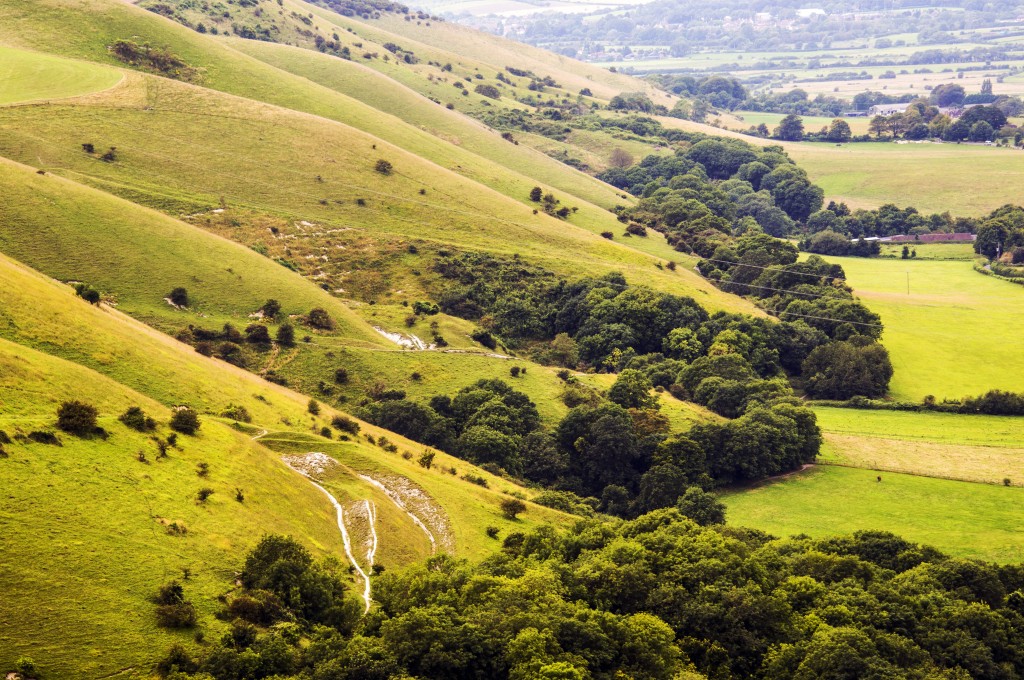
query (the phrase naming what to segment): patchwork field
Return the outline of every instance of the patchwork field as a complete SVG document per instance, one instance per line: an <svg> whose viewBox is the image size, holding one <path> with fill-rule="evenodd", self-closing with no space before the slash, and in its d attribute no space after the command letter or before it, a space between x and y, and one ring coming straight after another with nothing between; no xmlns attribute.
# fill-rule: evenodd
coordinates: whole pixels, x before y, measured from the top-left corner
<svg viewBox="0 0 1024 680"><path fill-rule="evenodd" d="M738 111L734 114L747 125L757 126L763 123L773 131L785 116L784 114L745 111ZM828 127L834 119L833 117L817 116L803 116L802 118L806 132L816 132L824 127ZM867 134L870 118L866 117L848 117L843 119L851 126L851 132L855 135Z"/></svg>

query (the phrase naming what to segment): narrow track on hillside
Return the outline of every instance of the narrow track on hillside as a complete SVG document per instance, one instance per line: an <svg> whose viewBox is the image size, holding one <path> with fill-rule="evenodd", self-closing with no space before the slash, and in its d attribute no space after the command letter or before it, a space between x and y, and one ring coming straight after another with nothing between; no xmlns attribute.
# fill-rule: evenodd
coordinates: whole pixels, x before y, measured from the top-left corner
<svg viewBox="0 0 1024 680"><path fill-rule="evenodd" d="M364 500L370 534L370 546L366 555L368 565L365 571L353 553L352 540L345 522L345 510L339 501L313 477L310 471L321 472L325 469L324 462L318 459L312 464L308 464L309 457L318 456L333 461L320 452L311 452L304 457L287 457L283 460L288 467L305 477L328 498L335 510L336 522L340 532L346 557L363 583L362 597L365 604L365 611L369 613L372 603L371 573L378 545L378 539L375 527L376 517L376 508L370 500Z"/></svg>

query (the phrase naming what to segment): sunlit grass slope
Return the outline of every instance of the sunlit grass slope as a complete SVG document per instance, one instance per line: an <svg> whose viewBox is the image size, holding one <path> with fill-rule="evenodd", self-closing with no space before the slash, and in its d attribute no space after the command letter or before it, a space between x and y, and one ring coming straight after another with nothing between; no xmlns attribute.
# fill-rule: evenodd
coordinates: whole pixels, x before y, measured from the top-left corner
<svg viewBox="0 0 1024 680"><path fill-rule="evenodd" d="M32 53L6 47L0 47L0 105L22 102L69 97L105 89L114 85L120 80L121 75L117 70L98 66L94 64L57 58L46 54Z"/></svg>
<svg viewBox="0 0 1024 680"><path fill-rule="evenodd" d="M885 328L882 341L890 353L895 373L891 383L891 393L897 399L920 400L926 395L933 395L939 399L978 395L991 389L1024 390L1024 348L1019 341L1019 321L1024 313L1024 288L975 272L968 261L891 260L856 258L828 258L844 267L849 284L868 307L880 315Z"/></svg>
<svg viewBox="0 0 1024 680"><path fill-rule="evenodd" d="M594 234L602 225L578 226L585 218L555 219L433 163L340 124L155 77L132 75L118 88L77 103L36 108L10 107L0 112L0 127L5 134L0 153L173 213L213 208L223 198L227 205L338 229L355 228L396 236L434 240L458 247L521 255L571 277L603 271L622 271L629 280L684 294L691 294L711 309L751 310L751 304L720 292L691 272L662 270L655 266L662 261ZM116 146L118 159L110 164L81 150L87 139L99 149ZM338 260L345 255L333 248L328 252L303 252L295 258ZM532 182L521 176L511 177L516 192L526 195ZM392 174L385 176L373 170L379 158L392 163ZM657 236L649 239L644 249L659 248ZM660 239L665 258L673 253ZM602 213L614 226L621 227L608 213Z"/></svg>
<svg viewBox="0 0 1024 680"><path fill-rule="evenodd" d="M120 310L170 331L190 323L211 324L213 319L230 319L240 326L270 297L280 301L283 314L304 314L314 307L326 308L338 324L338 332L351 340L375 345L380 338L341 302L293 272L244 247L151 210L54 175L39 175L23 166L0 159L0 183L5 199L0 205L0 251L60 281L84 281L115 299ZM189 310L175 310L163 299L178 285L189 290Z"/></svg>
<svg viewBox="0 0 1024 680"><path fill-rule="evenodd" d="M725 496L728 521L733 524L753 527L781 536L803 533L819 537L872 529L893 532L910 540L934 546L952 555L1009 563L1024 560L1024 535L1021 531L1020 505L1024 498L1024 489L882 472L879 483L875 471L832 466L820 466L815 469L755 488L731 492Z"/></svg>
<svg viewBox="0 0 1024 680"><path fill-rule="evenodd" d="M118 672L146 678L151 664L175 641L190 643L191 635L157 629L151 598L162 583L180 579L201 609L200 631L217 636L222 625L212 617L215 598L229 588L231 575L240 568L242 555L266 532L288 533L320 553L343 555L331 508L308 482L279 462L276 455L228 427L207 417L195 437L180 436L180 444L161 459L150 436L130 430L115 419L129 406L139 405L164 424L171 413L166 407L95 372L72 363L2 340L0 344L0 428L10 435L54 427L56 403L72 395L97 406L110 438L85 440L61 433L62 446L17 443L5 445L8 456L0 459L2 549L0 553L0 622L0 666L11 667L19 656L32 656L49 677L102 677ZM215 492L203 505L196 502L196 493L205 486ZM196 475L198 462L208 463L209 473L204 479ZM171 522L186 527L185 535L168 532ZM155 434L165 438L170 430L163 424ZM242 489L244 502L235 501L236 489Z"/></svg>

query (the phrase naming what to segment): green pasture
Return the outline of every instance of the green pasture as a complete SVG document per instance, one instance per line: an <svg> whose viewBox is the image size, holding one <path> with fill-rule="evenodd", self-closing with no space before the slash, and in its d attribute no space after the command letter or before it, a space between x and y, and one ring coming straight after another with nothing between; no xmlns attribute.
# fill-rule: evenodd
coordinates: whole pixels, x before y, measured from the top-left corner
<svg viewBox="0 0 1024 680"><path fill-rule="evenodd" d="M892 260L859 258L828 258L842 265L855 294L873 311L879 314L885 327L882 342L889 350L895 373L889 388L895 399L919 401L926 395L934 395L938 400L978 395L992 389L1024 391L1024 349L1018 337L1019 320L1024 312L1024 289L1016 285L980 274L966 261Z"/></svg>
<svg viewBox="0 0 1024 680"><path fill-rule="evenodd" d="M954 243L920 243L913 242L905 244L916 253L914 260L950 260L973 261L977 256L973 249L973 243L962 242ZM903 243L882 243L880 257L895 259L902 259Z"/></svg>
<svg viewBox="0 0 1024 680"><path fill-rule="evenodd" d="M782 114L759 112L738 111L733 113L748 126L757 126L763 123L773 132L785 116ZM829 127L836 117L815 116L802 116L805 131L810 132L817 132L824 127ZM850 125L852 134L857 135L867 134L870 119L866 117L848 117L843 119Z"/></svg>
<svg viewBox="0 0 1024 680"><path fill-rule="evenodd" d="M757 528L778 536L801 534L822 537L862 530L879 530L892 532L913 541L934 546L951 555L1008 563L1024 561L1024 520L1019 509L1024 499L1024 489L833 466L819 466L805 472L749 489L735 490L724 494L728 520L732 524Z"/></svg>
<svg viewBox="0 0 1024 680"><path fill-rule="evenodd" d="M968 144L907 143L856 143L841 146L801 142L784 144L788 153L825 191L827 200L843 201L855 208L874 208L886 203L915 206L921 213L950 212L957 216L981 216L1009 202L1020 202L1018 188L1024 180L1024 151Z"/></svg>

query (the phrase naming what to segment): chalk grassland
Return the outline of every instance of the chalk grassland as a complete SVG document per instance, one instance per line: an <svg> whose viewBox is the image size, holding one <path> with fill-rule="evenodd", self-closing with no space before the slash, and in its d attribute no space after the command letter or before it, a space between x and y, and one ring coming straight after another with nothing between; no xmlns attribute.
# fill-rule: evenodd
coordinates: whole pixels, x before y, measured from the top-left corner
<svg viewBox="0 0 1024 680"><path fill-rule="evenodd" d="M827 258L842 265L849 284L868 307L880 315L885 328L881 341L889 350L895 372L889 390L895 399L917 401L930 394L941 400L981 394L991 389L1021 391L1024 387L1024 349L1018 341L1019 320L1024 312L1024 291L1019 286L977 273L967 261L889 260L857 258Z"/></svg>
<svg viewBox="0 0 1024 680"><path fill-rule="evenodd" d="M1024 483L1024 435L1019 418L922 412L860 411L850 409L819 408L815 411L826 442L820 457L821 462L869 469L902 472L925 476L1003 485L1005 479L1018 486Z"/></svg>
<svg viewBox="0 0 1024 680"><path fill-rule="evenodd" d="M18 107L3 110L0 125L6 133L2 153L174 214L217 206L222 196L229 204L262 213L323 224L335 229L358 228L410 238L432 239L468 248L518 252L568 275L619 270L633 281L693 295L712 308L753 310L752 305L721 293L691 272L659 270L651 256L601 238L596 232L621 227L607 211L584 207L567 222L532 212L532 208L448 170L343 125L226 96L158 78L133 75L122 86L79 105L48 108L46 116ZM533 182L474 157L482 174L511 180L506 192L525 197ZM677 255L661 238L635 239L637 247L666 260ZM80 150L86 137L99 148L118 147L119 161L106 164ZM377 157L386 157L395 169L389 178L373 171ZM458 148L425 134L442 148L436 151L441 160ZM561 195L565 205L574 205L572 196Z"/></svg>
<svg viewBox="0 0 1024 680"><path fill-rule="evenodd" d="M198 603L206 635L219 635L223 625L212 617L214 598L229 588L231 576L240 566L240 557L265 532L289 533L320 553L340 554L338 533L323 502L309 484L275 460L277 456L216 421L206 418L197 437L187 437L162 460L150 436L131 431L112 417L134 404L166 423L168 408L96 372L4 340L0 341L0 371L3 400L0 428L10 435L53 427L57 399L72 394L98 406L110 438L85 440L62 434L63 446L6 444L7 457L0 459L0 481L5 499L0 511L4 548L0 553L0 572L4 595L0 601L0 666L9 667L23 654L41 660L55 677L102 677L138 663L154 663L174 641L189 643L191 636L157 629L151 598L159 585L174 579L183 580L188 594ZM201 487L215 490L204 505L194 500ZM209 464L209 476L201 479L196 473L199 461ZM168 530L172 522L184 527L185 533ZM238 488L243 489L244 503L234 500ZM169 431L164 425L155 434L165 438ZM135 676L145 676L149 668L138 668Z"/></svg>
<svg viewBox="0 0 1024 680"><path fill-rule="evenodd" d="M802 534L820 537L872 529L892 532L913 541L934 546L951 555L1009 563L1024 560L1024 520L1019 509L1024 497L1024 489L947 480L884 472L880 483L875 471L833 466L819 466L789 478L754 488L729 492L724 496L729 523L757 528L779 536Z"/></svg>
<svg viewBox="0 0 1024 680"><path fill-rule="evenodd" d="M0 46L0 105L23 102L72 97L112 87L120 80L121 75L117 70L83 62L67 60L43 54L35 54Z"/></svg>
<svg viewBox="0 0 1024 680"><path fill-rule="evenodd" d="M191 635L158 631L149 599L161 583L182 578L189 595L201 604L200 631L218 636L223 625L213 618L216 597L227 591L245 553L265 531L292 534L319 553L344 558L332 508L324 496L252 437L263 428L275 430L273 437L294 442L294 452L327 451L350 469L380 471L432 494L445 494L442 509L454 531L455 554L480 557L500 545L483 532L491 524L506 532L543 521L561 522L561 514L532 504L519 521L503 519L497 506L506 493L535 494L439 452L430 471L415 463L423 447L363 423L362 432L376 438L386 434L399 448L390 453L361 439L338 444L314 435L336 412L324 406L319 418L306 411L307 398L196 352L109 308L90 307L65 288L5 258L0 260L0 408L0 428L12 435L54 427L56 403L71 394L97 406L110 438L81 440L61 433L64 447L17 443L5 445L8 457L0 459L0 481L8 500L0 511L6 550L0 556L5 595L0 602L0 665L10 666L23 654L46 660L47 668L61 677L103 676L124 668L129 676L148 676L148 667L130 667L132 663L156 661L175 640L191 645ZM382 535L410 538L382 549L382 563L395 569L428 551L414 524L363 481L351 478L331 483L342 504L371 499L381 506ZM205 414L197 437L182 436L164 460L149 435L128 430L114 416L137 404L165 424L173 404L190 403ZM230 405L246 407L255 422L240 432L214 417ZM489 480L488 490L460 478L470 472ZM215 492L204 504L196 503L196 493L206 486ZM200 461L210 465L207 477L196 475ZM162 424L155 434L165 438L170 431ZM185 533L167 528L173 523L186 526Z"/></svg>

